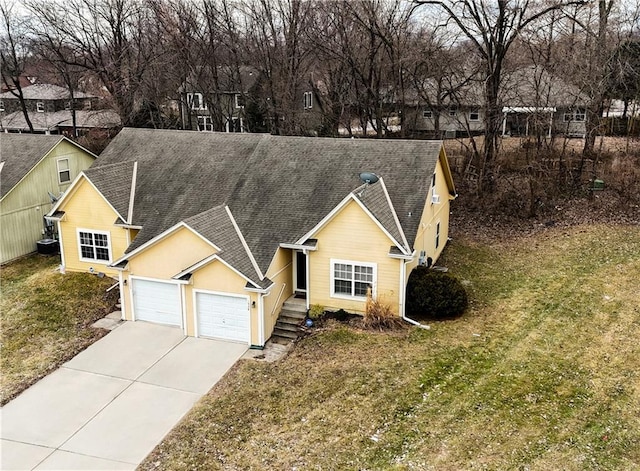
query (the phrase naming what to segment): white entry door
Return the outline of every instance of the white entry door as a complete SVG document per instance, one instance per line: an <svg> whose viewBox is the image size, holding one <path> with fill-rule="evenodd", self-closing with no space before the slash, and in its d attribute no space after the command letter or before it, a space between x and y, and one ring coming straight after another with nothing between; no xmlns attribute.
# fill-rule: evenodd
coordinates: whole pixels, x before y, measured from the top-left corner
<svg viewBox="0 0 640 471"><path fill-rule="evenodd" d="M138 279L132 279L134 316L136 320L142 320L162 324L177 326L182 326L182 320L180 296L179 285L171 283Z"/></svg>
<svg viewBox="0 0 640 471"><path fill-rule="evenodd" d="M196 292L196 307L198 331L198 336L208 337L249 343L250 339L250 323L249 300L245 297L241 297L201 292Z"/></svg>

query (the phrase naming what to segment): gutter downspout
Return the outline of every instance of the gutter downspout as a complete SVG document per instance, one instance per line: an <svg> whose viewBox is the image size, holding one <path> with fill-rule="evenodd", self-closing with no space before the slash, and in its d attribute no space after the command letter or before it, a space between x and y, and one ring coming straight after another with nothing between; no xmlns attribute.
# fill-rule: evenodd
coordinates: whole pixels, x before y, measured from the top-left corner
<svg viewBox="0 0 640 471"><path fill-rule="evenodd" d="M405 283L406 275L406 265L412 260L402 260L401 263L401 285L402 283L401 298L402 302L401 305L401 315L402 319L409 323L418 327L427 330L431 330L429 325L422 324L412 319L408 318L405 314L405 307L406 287Z"/></svg>

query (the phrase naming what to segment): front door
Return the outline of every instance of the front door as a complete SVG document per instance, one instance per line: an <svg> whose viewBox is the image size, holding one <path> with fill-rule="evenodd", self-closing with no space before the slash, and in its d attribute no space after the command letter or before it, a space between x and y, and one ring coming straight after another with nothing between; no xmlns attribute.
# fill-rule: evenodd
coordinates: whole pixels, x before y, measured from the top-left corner
<svg viewBox="0 0 640 471"><path fill-rule="evenodd" d="M294 276L295 280L295 290L296 294L301 294L306 296L307 286L307 257L304 253L300 251L296 251L295 254L295 272Z"/></svg>

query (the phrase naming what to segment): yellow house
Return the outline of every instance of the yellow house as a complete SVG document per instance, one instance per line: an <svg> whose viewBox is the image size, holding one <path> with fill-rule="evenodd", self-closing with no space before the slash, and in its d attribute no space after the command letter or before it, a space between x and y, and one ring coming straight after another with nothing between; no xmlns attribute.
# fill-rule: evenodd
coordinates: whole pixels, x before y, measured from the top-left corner
<svg viewBox="0 0 640 471"><path fill-rule="evenodd" d="M184 330L185 335L228 339L261 348L271 336L286 335L286 320L296 308L305 311L315 303L327 309L364 313L367 292L389 304L398 315L404 317L404 295L409 273L416 265L436 262L448 238L449 202L455 197L455 188L441 141L360 140L134 129L125 128L108 146L92 168L82 173L48 216L58 224L62 250L62 263L65 270L101 272L119 279L123 318L173 325Z"/></svg>
<svg viewBox="0 0 640 471"><path fill-rule="evenodd" d="M38 240L52 237L51 227L46 226L44 216L51 210L54 201L69 187L73 179L83 170L91 166L97 156L63 136L28 134L0 133L0 263L7 262L35 251Z"/></svg>

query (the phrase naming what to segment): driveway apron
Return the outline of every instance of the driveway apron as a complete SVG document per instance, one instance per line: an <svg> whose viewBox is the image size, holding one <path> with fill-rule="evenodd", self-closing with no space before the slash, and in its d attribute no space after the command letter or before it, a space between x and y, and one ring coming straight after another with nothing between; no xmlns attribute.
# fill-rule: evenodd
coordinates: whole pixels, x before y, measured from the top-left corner
<svg viewBox="0 0 640 471"><path fill-rule="evenodd" d="M41 470L121 470L134 469L192 407L228 370L247 351L247 345L214 340L185 337L180 329L141 322L126 322L4 406L1 418L0 469Z"/></svg>

